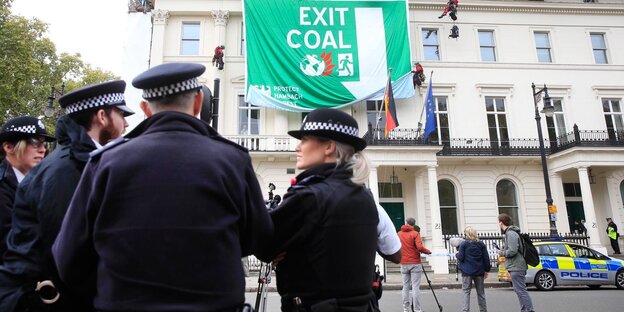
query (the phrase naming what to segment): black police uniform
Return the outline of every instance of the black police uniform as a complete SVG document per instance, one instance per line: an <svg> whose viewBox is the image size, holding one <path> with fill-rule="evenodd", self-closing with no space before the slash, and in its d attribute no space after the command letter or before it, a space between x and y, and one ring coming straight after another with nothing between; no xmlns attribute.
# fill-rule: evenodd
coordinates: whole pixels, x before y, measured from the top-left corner
<svg viewBox="0 0 624 312"><path fill-rule="evenodd" d="M66 288L60 280L52 256L51 247L59 231L64 216L75 190L91 151L96 150L96 145L85 129L71 117L73 113L78 113L115 105L127 115L132 114L131 110L125 106L123 95L125 88L125 81L117 80L84 87L68 93L59 99L59 104L69 113L58 119L55 133L58 141L56 149L31 170L17 188L13 210L12 226L7 238L7 251L4 256L4 262L0 268L0 311L76 311L91 311L90 300L79 297ZM37 282L51 280L61 294L60 299L52 304L44 306L38 295L34 293Z"/></svg>
<svg viewBox="0 0 624 312"><path fill-rule="evenodd" d="M120 142L94 154L85 171L53 249L60 275L67 284L77 290L98 288L93 302L96 309L110 311L236 311L244 302L244 274L240 259L259 250L271 231L271 223L247 150L223 138L205 122L184 113L165 111L149 117L126 136L128 142ZM85 281L84 276L97 276L96 282ZM177 70L176 65L166 64L165 69Z"/></svg>
<svg viewBox="0 0 624 312"><path fill-rule="evenodd" d="M6 157L0 164L0 265L2 262L2 257L6 250L6 238L11 226L11 214L18 182L14 169ZM10 142L15 144L21 140L36 137L41 137L47 142L51 142L56 139L48 134L43 123L37 118L30 116L21 116L10 120L3 125L0 134L0 149L4 142Z"/></svg>
<svg viewBox="0 0 624 312"><path fill-rule="evenodd" d="M0 265L2 262L2 257L6 250L6 238L11 226L11 216L15 193L18 183L16 176L12 167L5 158L0 164Z"/></svg>
<svg viewBox="0 0 624 312"><path fill-rule="evenodd" d="M97 148L84 129L67 116L62 116L57 123L56 134L59 143L56 149L37 166L33 168L20 184L16 193L12 226L7 242L8 249L3 258L4 262L0 269L0 311L14 311L19 300L29 300L25 295L33 292L38 281L50 279L59 287L63 288L57 275L51 253L51 247L60 228L65 212L80 178L82 170L88 159L88 153ZM73 302L71 293L65 292L60 301L52 306L52 311L89 311L80 302Z"/></svg>
<svg viewBox="0 0 624 312"><path fill-rule="evenodd" d="M297 176L297 183L289 189L283 198L282 204L270 213L275 229L272 251L260 255L263 261L269 261L281 252L286 252L285 258L279 262L276 269L278 290L282 298L282 311L293 311L295 296L301 300L303 309L309 310L315 304L324 311L334 311L328 307L335 303L340 307L349 307L355 311L367 311L372 295L372 286L377 237L378 216L374 200L365 187L351 182L352 172L344 167L337 167L334 163L318 165L307 170Z"/></svg>

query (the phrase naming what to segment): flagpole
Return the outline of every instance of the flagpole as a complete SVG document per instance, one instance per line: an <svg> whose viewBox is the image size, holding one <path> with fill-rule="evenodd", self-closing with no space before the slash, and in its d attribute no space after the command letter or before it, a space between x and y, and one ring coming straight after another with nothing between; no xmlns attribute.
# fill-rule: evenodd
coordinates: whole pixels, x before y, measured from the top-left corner
<svg viewBox="0 0 624 312"><path fill-rule="evenodd" d="M375 130L375 134L377 134L377 139L380 139L379 130L379 123L381 119L381 115L382 107L385 101L385 96L387 92L387 89L388 85L387 83L384 89L384 94L382 98L382 102L377 113L377 116ZM392 79L390 78L391 76L392 68L390 67L388 71L388 79Z"/></svg>
<svg viewBox="0 0 624 312"><path fill-rule="evenodd" d="M417 137L419 137L422 129L422 119L423 113L425 109L426 103L423 103L423 107L422 107L420 116L418 124L417 133ZM432 83L432 81L433 69L430 74L430 83Z"/></svg>

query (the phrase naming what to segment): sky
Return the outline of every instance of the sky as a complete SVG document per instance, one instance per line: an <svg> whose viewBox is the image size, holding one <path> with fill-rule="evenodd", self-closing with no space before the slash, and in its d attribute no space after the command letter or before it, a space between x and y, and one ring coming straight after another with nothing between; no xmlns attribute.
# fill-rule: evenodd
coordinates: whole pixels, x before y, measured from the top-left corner
<svg viewBox="0 0 624 312"><path fill-rule="evenodd" d="M83 61L95 67L110 71L117 75L122 75L123 47L126 38L125 34L128 0L14 0L12 6L12 13L29 18L36 17L48 24L49 38L55 43L58 53L67 52L71 54L79 53Z"/></svg>

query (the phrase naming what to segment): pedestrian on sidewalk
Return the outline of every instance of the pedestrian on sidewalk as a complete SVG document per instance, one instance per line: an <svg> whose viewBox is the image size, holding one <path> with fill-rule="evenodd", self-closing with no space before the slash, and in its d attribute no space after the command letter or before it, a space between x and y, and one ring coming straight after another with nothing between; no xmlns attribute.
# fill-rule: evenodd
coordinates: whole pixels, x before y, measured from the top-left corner
<svg viewBox="0 0 624 312"><path fill-rule="evenodd" d="M420 253L431 254L431 251L424 247L421 238L420 233L414 230L415 223L415 219L409 216L406 220L406 224L402 226L398 234L402 247L401 272L403 280L402 296L403 304L403 312L412 312L411 305L414 312L421 312L420 303L420 288L421 276L423 269ZM410 284L412 291L411 304L409 294Z"/></svg>
<svg viewBox="0 0 624 312"><path fill-rule="evenodd" d="M484 288L484 279L487 278L491 265L485 244L479 240L476 230L473 227L469 226L464 229L465 240L460 244L456 256L458 260L458 265L462 273L463 305L462 312L470 312L470 298L472 283L474 283L477 294L478 303L480 312L487 312L486 300Z"/></svg>
<svg viewBox="0 0 624 312"><path fill-rule="evenodd" d="M608 236L610 240L611 245L614 251L614 254L620 254L620 247L619 249L618 239L619 235L617 225L613 222L612 218L609 217L605 219L608 223L606 231Z"/></svg>
<svg viewBox="0 0 624 312"><path fill-rule="evenodd" d="M503 213L498 216L498 223L502 233L505 235L504 248L498 251L499 256L505 256L505 265L511 277L513 289L518 297L521 307L521 312L534 312L532 301L527 291L525 278L528 267L521 250L522 242L519 234L520 230L519 227L513 225L513 219L507 213Z"/></svg>

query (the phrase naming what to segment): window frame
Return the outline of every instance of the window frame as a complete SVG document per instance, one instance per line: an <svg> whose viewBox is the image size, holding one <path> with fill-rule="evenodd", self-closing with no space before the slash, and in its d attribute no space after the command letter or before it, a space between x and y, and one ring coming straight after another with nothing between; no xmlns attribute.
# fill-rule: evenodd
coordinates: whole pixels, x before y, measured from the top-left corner
<svg viewBox="0 0 624 312"><path fill-rule="evenodd" d="M547 31L537 30L533 32L534 36L534 41L536 49L536 55L538 63L553 63L552 49L552 45L550 31ZM548 46L544 47L538 46L538 42L537 37L538 33L540 35L545 35ZM540 60L540 55L539 51L541 50L546 50L548 53L548 60L546 61Z"/></svg>
<svg viewBox="0 0 624 312"><path fill-rule="evenodd" d="M445 144L450 145L451 137L450 130L449 101L449 97L445 95L434 95L434 106L435 112L434 112L436 120L436 132L432 133L430 138L431 142L436 142L436 140L438 144ZM441 126L440 117L441 115L445 115L447 123L446 127L446 131L448 135L448 140L445 141L443 135L443 127ZM440 100L444 99L446 103L446 110L440 111Z"/></svg>
<svg viewBox="0 0 624 312"><path fill-rule="evenodd" d="M608 48L607 44L606 33L604 32L590 32L589 34L590 44L592 48L592 53L594 60L594 64L601 65L605 65L609 64ZM602 43L603 47L599 48L595 47L593 37L596 36L600 36ZM596 53L597 51L601 51L603 56L604 56L604 63L600 62L596 59Z"/></svg>
<svg viewBox="0 0 624 312"><path fill-rule="evenodd" d="M497 209L499 214L507 211L501 211L501 207L511 209L515 209L515 212L510 215L512 217L514 225L520 225L520 216L521 218L520 209L520 196L518 188L515 181L511 179L507 178L502 178L496 182L495 188ZM500 203L499 188L499 184L507 180L513 188L513 197L515 201L515 205L501 205Z"/></svg>
<svg viewBox="0 0 624 312"><path fill-rule="evenodd" d="M622 107L622 98L612 97L601 97L601 104L603 108L603 113L605 120L605 125L608 132L611 131L619 138L622 139L621 136L624 136L624 107ZM618 102L619 112L613 111L613 102ZM605 102L608 102L609 111L604 111L605 106ZM607 121L607 117L610 121L611 127Z"/></svg>
<svg viewBox="0 0 624 312"><path fill-rule="evenodd" d="M441 215L441 229L444 235L449 234L459 234L460 228L460 220L459 209L457 201L458 196L457 192L457 188L453 182L449 179L445 178L438 180L438 197L440 205ZM448 183L452 188L454 206L445 205L442 205L443 201L441 197L440 186L441 182ZM455 218L455 233L445 232L445 224L448 225L442 217L444 214L441 212L444 210L454 210ZM452 222L450 219L448 222Z"/></svg>
<svg viewBox="0 0 624 312"><path fill-rule="evenodd" d="M480 60L483 62L497 62L498 60L496 48L496 41L495 30L493 29L477 29L477 40L478 40ZM481 33L491 33L492 45L483 45L481 39ZM493 60L484 60L484 53L482 53L483 49L491 49L493 58Z"/></svg>
<svg viewBox="0 0 624 312"><path fill-rule="evenodd" d="M181 26L180 43L180 55L187 56L196 56L201 54L201 45L202 31L201 27L202 23L199 21L183 21ZM197 38L185 38L185 26L192 26L197 26ZM195 54L191 54L185 53L185 42L195 42L197 45L197 50Z"/></svg>
<svg viewBox="0 0 624 312"><path fill-rule="evenodd" d="M261 117L262 107L251 104L244 101L245 97L242 93L238 95L237 110L237 117L238 121L237 126L237 131L238 135L243 135L247 136L260 135L261 131ZM252 115L252 111L257 111L257 133L252 133L253 128ZM241 115L242 111L246 111L246 116L247 120L244 124L241 120ZM243 133L242 126L247 124L248 133ZM241 104L247 104L247 106L241 106Z"/></svg>
<svg viewBox="0 0 624 312"><path fill-rule="evenodd" d="M509 145L509 119L507 115L508 110L507 109L506 96L485 96L484 100L486 116L486 120L488 132L488 137L492 146L500 147ZM491 135L491 128L489 121L489 115L493 115L495 120L496 127L496 140L493 139ZM501 125L500 116L504 116L506 126L505 129L506 139L503 140L503 137L501 131ZM503 111L498 111L498 108L496 100L502 100L504 109ZM487 103L488 99L493 100L493 111L488 111L487 108L488 104Z"/></svg>
<svg viewBox="0 0 624 312"><path fill-rule="evenodd" d="M422 28L421 30L422 42L423 60L430 61L440 61L441 59L441 55L440 34L440 29L438 28ZM430 31L435 31L436 37L436 45L426 44L425 40L426 40L425 32L429 32ZM435 59L431 59L427 58L427 47L436 47L437 53L437 58Z"/></svg>

